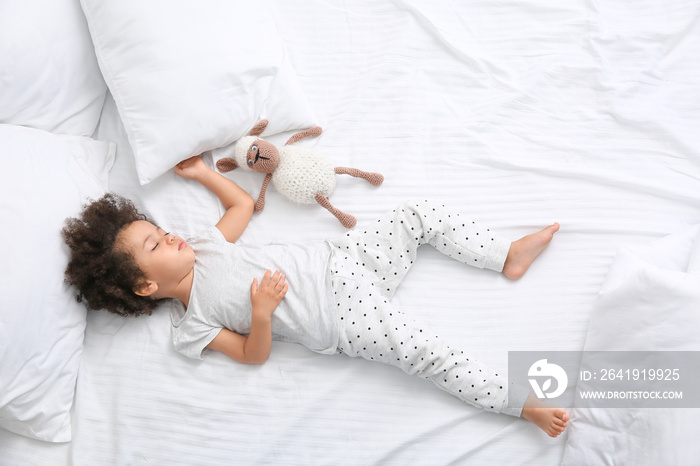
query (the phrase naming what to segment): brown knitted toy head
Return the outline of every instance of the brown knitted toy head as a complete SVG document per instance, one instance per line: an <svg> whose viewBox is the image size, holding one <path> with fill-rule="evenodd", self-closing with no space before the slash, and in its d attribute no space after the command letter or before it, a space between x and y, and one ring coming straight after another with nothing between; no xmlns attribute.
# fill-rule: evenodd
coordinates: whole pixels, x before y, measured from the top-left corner
<svg viewBox="0 0 700 466"><path fill-rule="evenodd" d="M280 156L278 149L272 144L266 141L257 138L249 147L247 150L246 159L247 166L254 171L261 173L273 173L279 164Z"/></svg>
<svg viewBox="0 0 700 466"><path fill-rule="evenodd" d="M241 166L257 172L271 174L275 169L279 163L280 158L278 149L273 145L259 138L260 134L264 131L268 123L268 120L262 120L251 129L248 135L243 137L236 142L233 152L233 157L228 157L220 159L216 165L219 170L223 172L227 172L235 169Z"/></svg>

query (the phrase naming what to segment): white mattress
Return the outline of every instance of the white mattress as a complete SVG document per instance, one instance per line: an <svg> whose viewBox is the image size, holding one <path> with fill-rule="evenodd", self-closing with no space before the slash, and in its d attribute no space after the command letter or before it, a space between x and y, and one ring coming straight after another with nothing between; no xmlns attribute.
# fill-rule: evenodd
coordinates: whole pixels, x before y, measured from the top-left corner
<svg viewBox="0 0 700 466"><path fill-rule="evenodd" d="M351 177L341 177L331 200L338 207L357 216L359 228L404 199L434 198L514 239L558 220L562 226L554 241L524 278L514 283L495 273L467 268L426 247L393 300L406 312L430 324L437 332L485 362L505 370L509 350L582 350L595 300L617 248L647 243L700 220L700 101L697 84L700 73L700 5L682 0L631 5L616 1L378 2L317 2L275 0L276 21L324 134L302 142L325 152L339 165L381 172L387 180L379 189ZM295 345L274 343L270 360L262 366L242 366L218 354L198 363L179 355L172 349L167 308L147 318L126 319L95 311L89 317L75 403L74 440L69 444L45 444L0 431L0 464L520 464L559 465L568 435L553 440L523 420L483 412L466 405L428 383L386 366L340 356L321 356ZM144 188L137 184L131 153L112 100L108 99L97 137L118 142L117 164L111 175L111 189L134 198L166 229L185 236L217 221L221 212L217 198L196 184L168 174ZM264 213L256 214L241 241L248 243L314 240L341 235L345 229L320 206L294 206L270 188ZM234 171L229 176L255 197L262 182L261 175Z"/></svg>

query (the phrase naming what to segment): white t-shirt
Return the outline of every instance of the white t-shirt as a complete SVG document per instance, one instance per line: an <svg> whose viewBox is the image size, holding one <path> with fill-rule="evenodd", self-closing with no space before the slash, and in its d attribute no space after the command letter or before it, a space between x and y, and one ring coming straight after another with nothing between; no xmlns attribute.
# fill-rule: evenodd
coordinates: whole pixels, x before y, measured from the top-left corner
<svg viewBox="0 0 700 466"><path fill-rule="evenodd" d="M330 273L331 245L326 242L317 242L306 245L286 244L272 244L264 246L246 246L229 243L216 227L211 227L201 234L186 240L195 252L194 276L188 308L178 302L171 317L173 342L176 349L190 358L201 359L209 350L205 348L218 334L223 327L245 336L250 333L252 306L250 300L250 287L254 278L261 280L266 270L279 270L285 274L289 290L273 314L271 320L273 339L301 344L314 351L321 353L334 353L338 339L338 320L334 315Z"/></svg>

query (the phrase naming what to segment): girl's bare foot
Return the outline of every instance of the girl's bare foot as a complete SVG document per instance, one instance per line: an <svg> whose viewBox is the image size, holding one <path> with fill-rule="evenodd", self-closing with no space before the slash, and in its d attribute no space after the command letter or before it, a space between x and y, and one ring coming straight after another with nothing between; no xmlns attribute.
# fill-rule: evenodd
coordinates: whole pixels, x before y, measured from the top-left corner
<svg viewBox="0 0 700 466"><path fill-rule="evenodd" d="M506 259L502 273L507 277L514 280L520 278L524 274L535 259L547 246L553 238L554 233L558 231L560 226L559 223L555 223L537 232L526 236L512 243Z"/></svg>
<svg viewBox="0 0 700 466"><path fill-rule="evenodd" d="M557 407L541 401L529 395L525 403L521 416L528 421L532 422L536 425L551 437L556 437L562 433L568 425L569 414L565 409Z"/></svg>

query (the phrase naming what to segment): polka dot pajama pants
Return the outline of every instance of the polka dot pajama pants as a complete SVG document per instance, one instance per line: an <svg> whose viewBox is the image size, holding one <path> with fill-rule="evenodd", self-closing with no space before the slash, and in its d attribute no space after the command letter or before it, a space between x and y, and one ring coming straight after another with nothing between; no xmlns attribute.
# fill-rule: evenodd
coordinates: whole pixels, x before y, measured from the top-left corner
<svg viewBox="0 0 700 466"><path fill-rule="evenodd" d="M488 229L447 210L443 206L424 201L404 203L363 231L353 230L340 239L330 242L333 246L331 273L335 302L339 310L340 334L337 352L397 366L407 373L421 376L468 403L486 410L519 416L528 391L517 391L516 402L508 405L508 387L505 378L460 350L453 348L424 326L404 314L391 305L390 299L415 260L419 246L427 243L446 255L469 265L501 272L511 243L494 234Z"/></svg>

